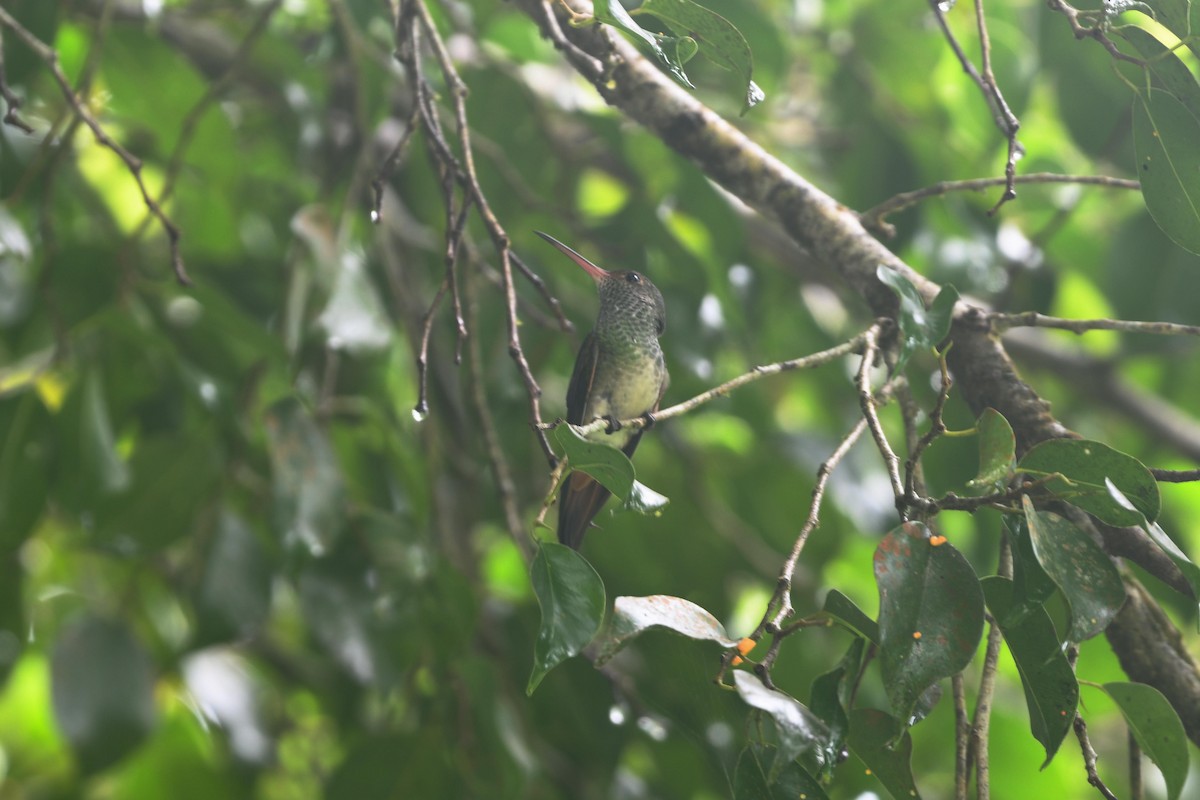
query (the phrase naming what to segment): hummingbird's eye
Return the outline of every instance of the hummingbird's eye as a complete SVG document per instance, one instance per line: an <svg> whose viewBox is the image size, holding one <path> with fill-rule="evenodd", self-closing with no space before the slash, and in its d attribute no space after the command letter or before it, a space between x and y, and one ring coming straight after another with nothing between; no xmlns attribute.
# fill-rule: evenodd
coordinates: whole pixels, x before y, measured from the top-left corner
<svg viewBox="0 0 1200 800"><path fill-rule="evenodd" d="M626 281L634 284L642 282L642 277L639 273L633 272L628 272L626 275Z"/></svg>

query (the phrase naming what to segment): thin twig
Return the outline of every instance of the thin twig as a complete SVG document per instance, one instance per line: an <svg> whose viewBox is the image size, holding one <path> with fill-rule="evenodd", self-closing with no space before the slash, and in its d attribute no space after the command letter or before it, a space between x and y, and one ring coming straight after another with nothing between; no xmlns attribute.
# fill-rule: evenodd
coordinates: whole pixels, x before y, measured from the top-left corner
<svg viewBox="0 0 1200 800"><path fill-rule="evenodd" d="M799 558L809 536L819 524L821 507L828 482L837 466L867 427L867 420L861 418L825 461L819 466L810 504L808 515L798 534L791 551L780 572L777 591L781 593L781 603L771 622L776 630L780 629L782 622L793 613L791 598L791 587L794 574Z"/></svg>
<svg viewBox="0 0 1200 800"><path fill-rule="evenodd" d="M497 427L486 396L480 338L476 336L469 339L468 348L468 364L472 402L480 421L485 447L498 491L509 533L527 563L532 562L533 548L522 524L516 490L511 471L497 432ZM474 327L477 308L475 297L475 282L468 280L466 286L468 298L467 309L472 318L472 327Z"/></svg>
<svg viewBox="0 0 1200 800"><path fill-rule="evenodd" d="M966 706L965 676L961 671L952 676L952 688L955 716L955 800L967 800L970 775L968 752L971 726Z"/></svg>
<svg viewBox="0 0 1200 800"><path fill-rule="evenodd" d="M1089 27L1084 25L1078 20L1082 17L1089 17L1098 13L1103 17L1105 11L1094 12L1082 11L1061 0L1047 0L1047 4L1050 10L1059 12L1067 18L1076 39L1091 38L1101 43L1113 58L1145 67L1147 62L1128 55L1120 51L1112 40L1107 37L1104 21Z"/></svg>
<svg viewBox="0 0 1200 800"><path fill-rule="evenodd" d="M600 419L575 428L583 436L604 431L610 427L638 429L687 413L702 405L729 394L736 389L765 377L793 370L814 368L859 351L864 344L866 334L860 334L852 339L838 346L806 356L756 367L749 371L680 403L646 416L618 421L614 427L608 421ZM565 422L543 423L543 429L550 430Z"/></svg>
<svg viewBox="0 0 1200 800"><path fill-rule="evenodd" d="M1005 171L1005 189L999 200L988 212L991 216L1006 202L1016 197L1015 182L1015 163L1024 152L1016 137L1021 124L1007 103L991 69L990 54L990 44L985 21L982 0L976 0L975 8L982 55L983 72L978 71L960 46L949 27L939 0L930 0L930 4L944 35L967 75L977 84L987 103L997 127L1006 138L1008 147Z"/></svg>
<svg viewBox="0 0 1200 800"><path fill-rule="evenodd" d="M1037 312L1030 311L1015 314L991 313L986 316L996 332L1001 333L1016 327L1036 327L1066 330L1079 334L1090 331L1103 330L1160 335L1200 336L1200 326L1156 321L1135 321L1111 319L1066 319L1042 315Z"/></svg>
<svg viewBox="0 0 1200 800"><path fill-rule="evenodd" d="M413 135L417 129L417 125L421 109L415 104L406 122L403 132L380 166L370 184L372 189L373 197L373 204L370 216L372 223L378 224L382 219L382 208L385 186L397 164L402 162Z"/></svg>
<svg viewBox="0 0 1200 800"><path fill-rule="evenodd" d="M60 65L57 52L26 29L0 6L0 24L12 30L45 64L51 72L63 95L75 113L91 130L97 142L117 155L124 163L137 184L144 203L151 214L157 219L167 235L170 249L172 268L177 281L183 285L191 285L191 280L186 271L179 245L181 231L170 219L151 195L142 176L143 162L111 138L83 102L76 95Z"/></svg>
<svg viewBox="0 0 1200 800"><path fill-rule="evenodd" d="M33 134L36 130L20 116L18 112L23 101L11 89L8 82L4 64L5 60L3 41L3 28L0 26L0 95L4 100L7 107L2 123L16 128L28 134Z"/></svg>
<svg viewBox="0 0 1200 800"><path fill-rule="evenodd" d="M885 221L886 217L915 205L926 199L945 195L953 192L978 191L1008 184L1006 178L985 178L955 181L942 181L920 189L898 194L860 214L860 219L864 226L883 232L890 237L896 233L894 227ZM1138 181L1103 176L1069 175L1053 173L1031 173L1014 177L1014 184L1078 184L1132 190L1141 189Z"/></svg>
<svg viewBox="0 0 1200 800"><path fill-rule="evenodd" d="M1129 779L1130 789L1130 800L1144 800L1144 785L1142 777L1142 751L1133 732L1132 728L1127 730Z"/></svg>
<svg viewBox="0 0 1200 800"><path fill-rule="evenodd" d="M917 483L921 457L927 448L946 431L943 414L953 383L951 379L944 352L941 352L938 359L941 383L938 396L931 415L930 428L910 449L910 453L905 465L905 501L918 498L924 492L919 490Z"/></svg>
<svg viewBox="0 0 1200 800"><path fill-rule="evenodd" d="M992 619L990 623L974 717L971 726L967 759L974 767L978 800L986 800L990 795L990 762L988 750L991 711L996 681L999 655L1002 639L1002 633L996 620ZM1007 538L1001 538L998 573L1001 577L1012 578L1013 565L1011 548Z"/></svg>
<svg viewBox="0 0 1200 800"><path fill-rule="evenodd" d="M1200 468L1189 470L1169 470L1165 469L1151 468L1150 471L1153 477L1159 482L1178 483L1200 481Z"/></svg>
<svg viewBox="0 0 1200 800"><path fill-rule="evenodd" d="M1077 713L1073 722L1073 728L1080 746L1088 778L1088 783L1097 789L1106 800L1118 800L1117 796L1107 787L1099 776L1096 768L1097 754L1091 745L1087 732L1087 726L1082 716Z"/></svg>
<svg viewBox="0 0 1200 800"><path fill-rule="evenodd" d="M865 332L862 359L856 381L861 409L886 466L894 495L899 506L905 494L904 485L899 472L899 459L888 441L877 413L874 398L870 386L870 372L878 352L878 328L873 326Z"/></svg>

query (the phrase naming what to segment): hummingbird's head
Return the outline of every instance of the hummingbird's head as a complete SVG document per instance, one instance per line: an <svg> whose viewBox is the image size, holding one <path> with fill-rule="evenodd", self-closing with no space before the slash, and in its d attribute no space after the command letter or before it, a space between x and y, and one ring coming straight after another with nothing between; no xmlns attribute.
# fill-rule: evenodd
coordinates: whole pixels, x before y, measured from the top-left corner
<svg viewBox="0 0 1200 800"><path fill-rule="evenodd" d="M566 255L592 277L597 285L600 298L600 312L597 326L601 325L603 321L617 317L625 317L636 323L644 323L653 329L655 336L661 336L665 329L665 304L660 291L644 274L631 270L604 270L556 239L540 231L534 231Z"/></svg>

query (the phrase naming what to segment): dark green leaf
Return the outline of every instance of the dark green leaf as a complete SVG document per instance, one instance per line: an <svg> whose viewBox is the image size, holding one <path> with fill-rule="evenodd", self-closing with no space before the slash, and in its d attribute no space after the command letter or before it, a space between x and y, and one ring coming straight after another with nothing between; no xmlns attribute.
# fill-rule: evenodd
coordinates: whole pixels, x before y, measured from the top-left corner
<svg viewBox="0 0 1200 800"><path fill-rule="evenodd" d="M1088 440L1054 439L1037 444L1019 461L1018 470L1035 478L1042 478L1056 474L1061 475L1044 484L1048 490L1110 524L1118 526L1139 525L1140 515L1124 508L1113 499L1104 483L1108 478L1125 494L1140 513L1150 520L1156 519L1160 509L1160 497L1157 482L1141 462L1102 443Z"/></svg>
<svg viewBox="0 0 1200 800"><path fill-rule="evenodd" d="M828 797L821 784L794 761L784 764L778 768L773 780L768 779L775 766L780 764L781 758L776 747L754 743L744 748L740 754L734 771L733 788L733 800L795 800L799 798L814 800L823 800Z"/></svg>
<svg viewBox="0 0 1200 800"><path fill-rule="evenodd" d="M1014 599L1012 581L992 576L981 581L989 609L997 622L1020 673L1028 707L1032 734L1045 747L1046 757L1043 767L1048 764L1071 729L1078 700L1078 686L1074 673L1061 648L1051 620L1043 608L1027 609L1018 614Z"/></svg>
<svg viewBox="0 0 1200 800"><path fill-rule="evenodd" d="M343 522L344 493L340 470L333 450L324 431L319 428L309 412L295 398L287 398L277 403L266 412L265 424L269 439L276 524L286 548L318 557L327 553L340 535Z"/></svg>
<svg viewBox="0 0 1200 800"><path fill-rule="evenodd" d="M676 48L672 46L669 53L660 45L660 37L637 24L619 0L601 0L593 6L595 17L600 21L614 26L646 45L674 79L685 87L691 89L695 88L683 70L683 64L678 60Z"/></svg>
<svg viewBox="0 0 1200 800"><path fill-rule="evenodd" d="M741 698L747 705L765 712L774 720L779 740L779 762L788 763L803 753L815 750L823 752L832 735L824 721L801 703L783 692L767 688L756 675L745 670L737 670L733 673L735 686Z"/></svg>
<svg viewBox="0 0 1200 800"><path fill-rule="evenodd" d="M984 619L983 598L977 577L964 557L944 539L939 545L931 544L931 533L924 524L910 521L890 531L880 543L875 553L874 569L880 595L880 656L885 686L895 714L908 724L919 697L937 681L961 671L972 659L981 637Z"/></svg>
<svg viewBox="0 0 1200 800"><path fill-rule="evenodd" d="M670 503L670 499L639 482L635 480L632 484L630 495L625 507L638 513L647 515L660 516L662 510Z"/></svg>
<svg viewBox="0 0 1200 800"><path fill-rule="evenodd" d="M578 654L595 636L603 620L605 605L605 590L601 578L583 556L571 548L555 543L541 543L531 568L531 581L541 609L542 622L535 645L533 669L527 686L527 694L531 694L549 671L564 660Z"/></svg>
<svg viewBox="0 0 1200 800"><path fill-rule="evenodd" d="M827 594L823 607L822 612L826 614L852 631L876 644L880 641L878 624L862 611L856 604L840 591L833 589Z"/></svg>
<svg viewBox="0 0 1200 800"><path fill-rule="evenodd" d="M26 391L12 397L0 398L0 549L12 549L20 546L32 531L42 514L47 497L53 448L52 419L35 392Z"/></svg>
<svg viewBox="0 0 1200 800"><path fill-rule="evenodd" d="M902 345L895 369L896 374L902 373L910 357L918 351L932 349L948 335L952 318L953 308L958 299L957 291L951 286L944 286L935 299L930 308L926 309L922 296L913 284L900 273L881 264L876 271L879 280L892 289L899 297L899 309L898 320Z"/></svg>
<svg viewBox="0 0 1200 800"><path fill-rule="evenodd" d="M992 408L986 408L977 421L977 428L979 439L979 470L976 477L967 483L967 486L987 493L1002 487L1011 475L1015 462L1015 434L1006 419L999 412Z"/></svg>
<svg viewBox="0 0 1200 800"><path fill-rule="evenodd" d="M717 642L725 648L732 648L739 642L728 637L721 623L702 607L681 598L663 595L641 597L623 596L616 598L609 627L600 645L596 666L600 665L607 661L634 638L653 628L663 628L693 639Z"/></svg>
<svg viewBox="0 0 1200 800"><path fill-rule="evenodd" d="M1149 536L1168 556L1177 566L1192 589L1194 598L1200 598L1200 567L1190 560L1186 555L1157 522L1147 522L1143 516L1141 526ZM1114 485L1108 480L1107 487L1114 500L1123 507L1131 511L1136 511L1129 499Z"/></svg>
<svg viewBox="0 0 1200 800"><path fill-rule="evenodd" d="M1130 25L1118 28L1114 31L1135 46L1144 60L1157 86L1165 90L1178 100L1195 116L1200 118L1200 83L1183 62L1170 50L1151 34L1142 28Z"/></svg>
<svg viewBox="0 0 1200 800"><path fill-rule="evenodd" d="M898 721L886 713L875 709L859 708L850 713L850 724L849 747L894 798L920 798L911 770L912 739L906 731L898 742L894 742L896 730L901 727Z"/></svg>
<svg viewBox="0 0 1200 800"><path fill-rule="evenodd" d="M1178 715L1167 699L1155 688L1146 684L1127 682L1111 682L1103 685L1104 691L1116 702L1141 749L1161 770L1167 789L1167 800L1175 800L1179 797L1188 774L1189 764L1188 738Z"/></svg>
<svg viewBox="0 0 1200 800"><path fill-rule="evenodd" d="M662 20L676 35L699 43L701 53L714 62L736 73L743 82L746 100L743 113L766 97L752 80L753 66L752 52L744 37L736 27L722 16L690 0L645 0L636 12L654 15Z"/></svg>
<svg viewBox="0 0 1200 800"><path fill-rule="evenodd" d="M1013 515L1005 515L1003 520L1012 545L1014 564L1014 574L1013 578L1015 607L1012 614L1018 619L1026 611L1035 608L1041 610L1043 605L1057 590L1057 586L1045 572L1036 557L1027 525L1023 516Z"/></svg>
<svg viewBox="0 0 1200 800"><path fill-rule="evenodd" d="M205 564L204 571L196 597L198 636L207 641L249 637L260 629L269 612L272 577L270 567L262 545L244 520L227 507L222 510Z"/></svg>
<svg viewBox="0 0 1200 800"><path fill-rule="evenodd" d="M1177 244L1190 252L1200 254L1200 178L1200 150L1194 144L1200 140L1200 121L1177 99L1166 91L1151 89L1134 101L1134 136L1138 175L1147 208L1158 226Z"/></svg>
<svg viewBox="0 0 1200 800"><path fill-rule="evenodd" d="M85 772L94 773L111 765L135 749L153 729L156 718L153 669L148 656L128 629L119 623L85 615L71 623L60 632L51 657L53 706L59 729L75 751Z"/></svg>
<svg viewBox="0 0 1200 800"><path fill-rule="evenodd" d="M1143 12L1175 34L1200 59L1200 42L1196 41L1196 33L1200 28L1200 7L1191 0L1146 0L1142 2L1130 4L1129 9Z"/></svg>
<svg viewBox="0 0 1200 800"><path fill-rule="evenodd" d="M1093 540L1070 521L1052 512L1037 511L1027 496L1022 496L1024 513L1035 556L1045 572L1064 594L1071 608L1071 621L1067 639L1073 642L1081 642L1102 632L1116 615L1126 600L1124 585L1112 561Z"/></svg>
<svg viewBox="0 0 1200 800"><path fill-rule="evenodd" d="M809 708L827 723L830 731L830 739L825 743L822 761L826 767L825 777L831 776L833 767L838 763L849 732L849 719L848 712L852 699L852 686L862 666L866 650L866 639L856 637L836 668L815 678L811 688Z"/></svg>
<svg viewBox="0 0 1200 800"><path fill-rule="evenodd" d="M593 442L581 436L572 425L559 425L554 431L555 439L563 449L571 467L586 473L594 478L620 500L625 501L630 497L635 477L634 467L628 457L620 450L608 444Z"/></svg>

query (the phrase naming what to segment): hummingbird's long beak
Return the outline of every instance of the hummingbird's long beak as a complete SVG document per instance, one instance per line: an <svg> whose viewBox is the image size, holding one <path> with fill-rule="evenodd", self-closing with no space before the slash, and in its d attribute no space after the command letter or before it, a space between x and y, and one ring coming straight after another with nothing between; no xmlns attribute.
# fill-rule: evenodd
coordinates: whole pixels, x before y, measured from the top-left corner
<svg viewBox="0 0 1200 800"><path fill-rule="evenodd" d="M539 231L533 231L566 255L589 274L597 282L609 277L609 273L584 257L571 248L546 233Z"/></svg>

